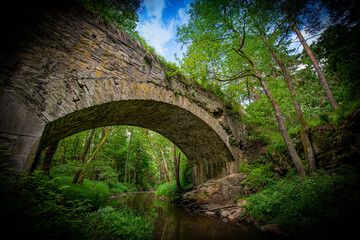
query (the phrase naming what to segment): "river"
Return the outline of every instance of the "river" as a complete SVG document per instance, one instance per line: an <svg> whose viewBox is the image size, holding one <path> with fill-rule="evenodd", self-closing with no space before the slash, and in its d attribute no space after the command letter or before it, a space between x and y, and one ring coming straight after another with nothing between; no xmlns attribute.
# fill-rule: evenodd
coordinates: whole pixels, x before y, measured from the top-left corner
<svg viewBox="0 0 360 240"><path fill-rule="evenodd" d="M148 219L153 228L154 234L154 239L159 240L171 239L174 240L200 240L204 239L209 240L215 240L219 239L226 240L242 240L253 239L255 240L270 239L269 237L263 234L253 227L247 224L227 223L222 221L220 217L216 216L210 216L200 213L188 211L183 208L179 205L158 199L155 195L155 193L145 192L147 193L139 193L129 194L115 200L121 206L127 206L137 211Z"/></svg>

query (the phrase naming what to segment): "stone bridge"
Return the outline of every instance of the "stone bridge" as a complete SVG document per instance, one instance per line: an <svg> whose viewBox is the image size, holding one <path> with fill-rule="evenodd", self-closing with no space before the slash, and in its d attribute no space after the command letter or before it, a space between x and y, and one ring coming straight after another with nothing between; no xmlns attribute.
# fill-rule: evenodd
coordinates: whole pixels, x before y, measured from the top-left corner
<svg viewBox="0 0 360 240"><path fill-rule="evenodd" d="M58 140L84 130L102 126L117 125L128 125L144 127L159 133L166 137L179 147L188 158L193 166L193 179L195 186L209 179L223 176L237 171L242 157L242 148L246 142L245 126L237 124L239 116L231 111L217 96L198 85L190 82L183 75L168 76L158 57L151 54L138 42L134 41L116 27L77 5L64 7L39 7L27 10L23 22L7 26L8 34L2 34L0 81L1 88L0 105L0 117L1 163L18 170L30 170L42 149Z"/></svg>

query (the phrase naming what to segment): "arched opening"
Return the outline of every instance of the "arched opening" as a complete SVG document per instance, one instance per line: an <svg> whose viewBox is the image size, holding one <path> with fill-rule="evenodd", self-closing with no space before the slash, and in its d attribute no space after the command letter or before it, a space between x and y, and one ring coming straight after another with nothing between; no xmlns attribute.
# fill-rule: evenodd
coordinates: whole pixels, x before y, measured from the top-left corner
<svg viewBox="0 0 360 240"><path fill-rule="evenodd" d="M102 181L109 185L111 191L115 193L126 191L133 191L154 189L155 186L163 185L168 191L168 186L173 190L177 189L179 193L187 189L192 183L192 172L191 165L186 157L176 145L161 135L144 128L120 125L95 128L77 133L52 144L43 150L37 163L36 169L40 169L54 176L65 176L72 179L73 183L82 183L84 178L91 181ZM79 180L79 171L83 171L83 179Z"/></svg>
<svg viewBox="0 0 360 240"><path fill-rule="evenodd" d="M149 129L162 135L175 144L184 154L188 158L190 163L193 167L193 184L197 185L209 179L222 175L227 163L233 161L233 156L223 139L219 135L211 126L202 119L191 112L178 106L158 101L148 100L123 100L114 102L106 103L75 111L46 125L45 129L42 135L39 149L43 149L55 142L79 132L90 129L97 128L104 126L124 125L137 126ZM205 115L204 119L207 120Z"/></svg>

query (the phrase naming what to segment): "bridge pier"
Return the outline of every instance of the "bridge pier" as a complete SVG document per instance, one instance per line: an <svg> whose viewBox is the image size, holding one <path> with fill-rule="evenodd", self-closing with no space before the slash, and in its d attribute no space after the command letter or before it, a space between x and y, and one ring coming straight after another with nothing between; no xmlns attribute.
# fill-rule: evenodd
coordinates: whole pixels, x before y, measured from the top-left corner
<svg viewBox="0 0 360 240"><path fill-rule="evenodd" d="M7 168L11 168L18 172L24 170L30 170L33 161L37 152L41 136L45 127L45 123L32 113L25 108L22 104L20 104L16 98L8 94L5 93L0 96L0 141L1 146L0 150L1 154L1 170L5 170Z"/></svg>

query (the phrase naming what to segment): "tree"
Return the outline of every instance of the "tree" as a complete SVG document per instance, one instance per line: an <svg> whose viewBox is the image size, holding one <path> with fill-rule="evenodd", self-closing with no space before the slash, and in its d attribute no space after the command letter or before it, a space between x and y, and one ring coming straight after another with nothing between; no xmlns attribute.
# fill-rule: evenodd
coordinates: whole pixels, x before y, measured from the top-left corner
<svg viewBox="0 0 360 240"><path fill-rule="evenodd" d="M269 7L267 2L259 0L258 4L254 4L251 8L248 4L247 10L253 26L261 37L266 47L281 70L286 81L297 117L300 123L301 129L300 133L301 135L301 140L304 148L305 158L311 167L312 171L316 171L316 164L312 146L309 135L310 131L307 121L301 109L298 97L296 95L291 74L288 68L285 64L277 50L288 33L288 27L283 24L281 15L276 11L268 11Z"/></svg>
<svg viewBox="0 0 360 240"><path fill-rule="evenodd" d="M295 31L304 49L312 63L315 69L320 81L324 91L326 95L333 110L337 110L338 104L334 97L326 79L324 74L319 65L314 55L302 35L300 31L295 22L292 22Z"/></svg>
<svg viewBox="0 0 360 240"><path fill-rule="evenodd" d="M178 40L184 44L189 44L183 65L190 63L192 67L200 65L192 76L199 79L204 82L208 78L218 81L234 81L245 77L252 76L258 80L269 101L272 105L278 125L278 128L284 140L291 158L300 176L304 178L305 174L303 166L287 131L278 101L276 100L266 82L255 60L251 55L248 50L254 51L253 55L256 56L257 47L251 45L259 41L255 36L247 35L247 9L246 3L230 0L218 2L214 0L210 1L198 0L191 3L189 12L190 16L190 20L187 25L181 27L178 31ZM252 41L249 42L249 36Z"/></svg>
<svg viewBox="0 0 360 240"><path fill-rule="evenodd" d="M133 133L133 129L131 129L130 133L130 137L129 141L127 154L125 166L124 181L124 183L126 183L127 179L126 175L127 176L128 163L130 158L131 140L132 142Z"/></svg>
<svg viewBox="0 0 360 240"><path fill-rule="evenodd" d="M336 110L338 106L337 102L333 95L325 76L316 59L312 51L309 47L301 32L299 28L300 25L306 25L306 29L310 31L315 31L320 29L322 25L319 19L320 8L316 6L317 2L312 0L302 1L304 0L288 0L275 4L278 9L284 17L285 22L288 24L290 23L302 45L312 64L317 74L324 91L333 110Z"/></svg>
<svg viewBox="0 0 360 240"><path fill-rule="evenodd" d="M139 154L141 146L139 141L137 144L136 156L135 165L133 180L132 186L134 186L136 178L137 170L139 159Z"/></svg>
<svg viewBox="0 0 360 240"><path fill-rule="evenodd" d="M294 107L301 126L301 139L304 149L306 159L309 163L312 170L316 172L316 164L313 150L309 135L309 127L306 119L300 107L299 101L295 94L295 92L292 81L292 78L288 69L283 62L278 54L273 47L273 45L269 44L268 40L263 32L261 32L261 36L275 60L278 64L282 71L285 79L287 83L290 93L291 98L294 104Z"/></svg>
<svg viewBox="0 0 360 240"><path fill-rule="evenodd" d="M142 4L142 0L78 0L89 9L94 12L98 15L106 19L108 22L117 24L119 28L131 35L135 36L134 35L137 24L139 20L139 17L137 13L140 8Z"/></svg>
<svg viewBox="0 0 360 240"><path fill-rule="evenodd" d="M44 159L42 167L42 171L44 171L44 173L49 173L49 172L51 168L51 164L53 156L55 153L57 149L59 141L56 141L45 149Z"/></svg>
<svg viewBox="0 0 360 240"><path fill-rule="evenodd" d="M89 150L93 136L95 132L95 129L92 129L88 138L86 141L84 148L84 149L80 158L80 164L85 162L86 156ZM82 169L79 169L75 174L72 180L73 185L74 184L77 183L79 178L82 173Z"/></svg>
<svg viewBox="0 0 360 240"><path fill-rule="evenodd" d="M85 176L85 172L88 170L90 162L93 160L96 154L105 142L107 137L112 130L111 126L109 130L105 130L107 129L103 127L102 129L106 132L101 141L89 159L87 160L85 165L83 169L80 170L81 173L79 177L78 178L76 173L72 181L73 184L77 183L82 184Z"/></svg>
<svg viewBox="0 0 360 240"><path fill-rule="evenodd" d="M176 151L177 148L175 144L173 144L173 156L174 166L175 178L177 187L177 191L180 195L181 191L181 188L179 175L180 165L181 152L179 152L179 156L177 158Z"/></svg>
<svg viewBox="0 0 360 240"><path fill-rule="evenodd" d="M86 141L83 152L80 158L80 163L84 163L85 161L86 156L88 152L92 139L95 132L95 129L92 129L88 138Z"/></svg>

